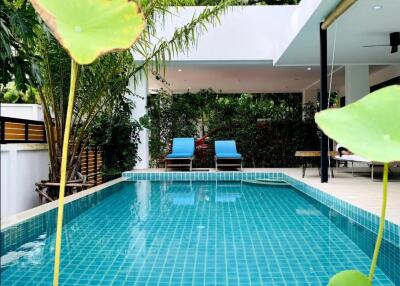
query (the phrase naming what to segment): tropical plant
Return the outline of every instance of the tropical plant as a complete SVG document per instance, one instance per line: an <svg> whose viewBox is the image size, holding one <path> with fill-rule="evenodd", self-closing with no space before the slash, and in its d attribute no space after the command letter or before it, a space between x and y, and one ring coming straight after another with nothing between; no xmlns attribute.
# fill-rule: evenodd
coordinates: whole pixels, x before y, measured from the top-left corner
<svg viewBox="0 0 400 286"><path fill-rule="evenodd" d="M27 84L30 85L30 80L37 72L37 59L34 52L35 40L35 29L38 25L37 17L34 10L31 5L27 5L25 0L17 0L13 1L7 0L2 0L0 6L0 57L1 63L0 84L6 85L8 82L15 81L16 89L24 92Z"/></svg>
<svg viewBox="0 0 400 286"><path fill-rule="evenodd" d="M358 101L343 108L326 110L316 114L315 120L321 129L329 136L345 146L354 153L373 161L384 163L383 186L382 202L379 228L369 274L368 276L356 270L346 270L338 273L331 278L328 286L345 286L349 285L360 286L368 286L372 284L384 231L388 185L388 175L389 163L400 160L400 114L397 109L400 105L400 85L383 88L364 97Z"/></svg>
<svg viewBox="0 0 400 286"><path fill-rule="evenodd" d="M195 34L202 29L203 25L217 23L219 14L225 11L228 2L222 2L219 6L206 8L196 16L187 24L177 29L171 39L155 39L157 32L156 25L168 14L173 12L176 8L168 8L169 4L184 5L192 2L184 0L171 2L144 2L142 8L147 24L144 32L130 51L122 51L107 55L97 60L92 64L80 68L80 76L78 80L71 136L67 178L74 179L78 170L82 146L86 145L90 138L89 128L93 121L105 111L104 106L111 105L120 98L128 94L134 95L127 87L130 79L136 82L141 76L143 71L149 69L162 73L162 66L169 57L179 52L186 51L195 41ZM69 58L67 53L47 30L45 26L44 29L36 29L36 54L40 59L39 63L40 77L34 78L39 90L45 116L46 132L51 162L50 180L58 181L60 177L60 162L62 146L63 130L66 120L67 94L69 86ZM145 60L135 61L131 54L138 55Z"/></svg>
<svg viewBox="0 0 400 286"><path fill-rule="evenodd" d="M293 156L296 150L309 150L315 149L317 140L315 124L302 121L301 97L297 94L244 94L240 95L220 95L210 113L209 130L217 130L211 134L212 140L223 139L236 139L239 151L243 154L245 166L254 167L287 167L296 166L297 162Z"/></svg>
<svg viewBox="0 0 400 286"><path fill-rule="evenodd" d="M40 100L38 90L34 87L27 84L25 84L25 91L19 90L18 90L16 85L15 82L10 82L3 88L1 88L0 93L0 102L3 103L18 103L35 104L39 104Z"/></svg>
<svg viewBox="0 0 400 286"><path fill-rule="evenodd" d="M71 126L81 126L81 120L85 120L85 127L92 121L85 116L74 115L76 87L79 68L83 74L85 69L78 65L90 64L95 61L98 57L111 51L131 48L133 53L142 55L145 61L137 66L133 60L131 67L127 73L129 77L123 78L135 77L139 71L150 66L158 73L166 59L177 53L185 50L194 42L196 32L205 27L205 23L215 23L219 15L227 6L228 2L223 2L212 8L205 8L186 25L177 29L171 39L160 39L155 46L151 45L156 37L156 23L169 12L168 6L172 4L179 5L186 2L153 2L141 1L143 14L138 8L136 3L118 0L108 2L100 1L95 5L89 1L68 1L32 0L31 2L46 24L52 34L66 50L71 58L69 96L65 97L65 90L56 88L59 81L55 78L60 76L60 80L64 80L63 75L68 74L65 67L67 57L63 56L61 50L53 49L60 57L65 73L53 73L51 69L57 67L49 59L54 55L47 53L46 45L52 46L56 44L52 39L45 41L41 52L49 58L44 57L42 68L47 72L43 87L39 92L43 101L48 103L45 112L47 136L52 137L53 142L62 142L60 177L59 208L57 224L56 239L54 277L54 285L58 285L63 209L64 190L67 177L67 166L71 176L73 169L71 163L77 154L78 146L73 146L69 162L68 157L70 145L70 136ZM100 84L100 92L96 94L97 99L79 108L86 111L100 102L104 104L112 91L103 87L115 78L106 76ZM60 111L60 115L55 120L56 129L51 124L51 112L55 106ZM90 89L92 82L84 80L83 84L78 83L78 94L82 87ZM60 152L57 148L50 147L50 153L54 158ZM84 137L84 129L79 131L74 135L82 141ZM122 59L128 52L120 52L116 57L123 54ZM101 59L94 63L102 67ZM115 60L108 56L104 60ZM52 169L59 167L52 163ZM89 67L88 72L91 79L91 73ZM88 115L96 113L96 109Z"/></svg>
<svg viewBox="0 0 400 286"><path fill-rule="evenodd" d="M137 152L138 144L140 143L139 132L141 128L140 124L135 120L131 120L132 112L134 108L133 103L125 97L120 97L113 106L107 107L105 111L92 122L90 129L90 138L89 145L99 147L102 152L103 168L102 170L103 178L115 178L120 176L122 172L133 168L137 160L140 160Z"/></svg>
<svg viewBox="0 0 400 286"><path fill-rule="evenodd" d="M74 106L76 85L79 65L90 64L102 55L117 50L125 50L134 44L142 32L145 24L143 15L135 2L118 1L110 2L98 2L96 6L86 1L71 1L67 2L47 0L32 0L32 4L38 13L45 22L53 35L68 52L71 58L70 84L64 130L62 148L60 179L60 186L56 238L54 272L53 284L57 286L59 282L59 274L61 247L62 229L65 187L66 183L70 133ZM109 41L112 36L113 40Z"/></svg>
<svg viewBox="0 0 400 286"><path fill-rule="evenodd" d="M169 150L169 144L174 137L195 137L199 131L198 128L200 118L202 118L204 109L206 102L206 91L201 94L191 93L177 94L171 95L161 88L157 94L149 96L149 102L147 108L147 114L140 119L141 124L150 131L149 149L151 157L151 166L158 166L162 161L163 157Z"/></svg>
<svg viewBox="0 0 400 286"><path fill-rule="evenodd" d="M114 106L118 106L125 95L134 95L128 88L130 74L129 73L133 60L129 52L121 51L103 56L91 65L81 66L75 98L69 148L69 158L67 170L67 179L74 179L78 171L83 146L87 145L90 139L90 129L93 122L107 114ZM42 76L42 84L39 90L44 112L47 140L49 148L51 168L50 180L57 182L60 175L60 162L63 138L63 128L66 122L67 97L64 95L68 92L70 75L68 54L62 49L51 35L44 33L39 36L37 48L43 59L40 63L40 69Z"/></svg>
<svg viewBox="0 0 400 286"><path fill-rule="evenodd" d="M148 102L148 114L141 119L141 123L150 130L149 147L152 166L160 166L173 138L182 136L201 137L208 133L211 142L218 139L236 139L239 151L244 155L244 165L252 167L288 167L297 166L298 162L294 156L295 150L318 150L319 143L315 121L308 120L302 121L301 95L296 94L218 94L211 90L202 90L196 93L170 94L161 89L157 94L151 95ZM206 160L195 161L195 166L208 167L212 165L212 150L208 151Z"/></svg>

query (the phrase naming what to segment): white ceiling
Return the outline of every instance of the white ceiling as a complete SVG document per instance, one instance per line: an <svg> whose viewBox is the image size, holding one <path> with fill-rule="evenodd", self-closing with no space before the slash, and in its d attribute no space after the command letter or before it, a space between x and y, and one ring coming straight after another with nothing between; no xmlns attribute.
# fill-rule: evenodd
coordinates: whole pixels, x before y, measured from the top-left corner
<svg viewBox="0 0 400 286"><path fill-rule="evenodd" d="M302 66L290 67L275 67L268 63L261 64L257 63L190 63L174 62L167 65L165 75L159 80L152 74L149 75L149 91L153 92L158 89L163 88L168 90L173 93L182 93L188 91L196 92L202 89L212 88L214 91L225 93L241 93L245 92L254 93L272 93L301 92L305 89L313 87L318 88L320 77L320 68L315 66L311 67ZM333 86L344 86L344 70L343 66L334 66ZM370 66L370 73L371 75L384 69L389 66ZM328 70L330 73L331 69L329 66ZM161 82L164 78L165 83Z"/></svg>
<svg viewBox="0 0 400 286"><path fill-rule="evenodd" d="M221 91L224 93L236 93L247 92L251 93L264 92L300 92L307 86L315 82L319 77L319 67L312 67L311 71L304 67L274 67L270 64L246 63L235 64L221 63L193 64L173 63L166 68L166 73L164 77L167 83L163 83L152 75L149 78L149 87L150 91L161 88L168 89L173 92L179 93L189 90L194 92L206 88L211 88L216 91Z"/></svg>
<svg viewBox="0 0 400 286"><path fill-rule="evenodd" d="M384 47L364 48L363 45L384 44L389 44L389 33L394 32L400 32L400 0L359 0L328 29L328 48L329 60L331 62L334 43L335 29L336 35L335 64L341 65L344 64L393 64L400 63L400 52L393 54L390 53L390 47ZM331 5L330 0L323 0L318 8L277 61L275 65L319 65L319 23L326 17ZM382 6L382 9L373 9L377 5Z"/></svg>

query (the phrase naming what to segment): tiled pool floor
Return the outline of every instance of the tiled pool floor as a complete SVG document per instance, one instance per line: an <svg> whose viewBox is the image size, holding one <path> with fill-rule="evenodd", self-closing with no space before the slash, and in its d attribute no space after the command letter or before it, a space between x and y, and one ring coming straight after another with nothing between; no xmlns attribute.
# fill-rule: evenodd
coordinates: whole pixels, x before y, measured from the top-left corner
<svg viewBox="0 0 400 286"><path fill-rule="evenodd" d="M178 183L141 181L126 183L122 191L113 194L66 225L64 231L61 270L61 285L326 285L330 276L341 270L356 268L368 274L370 260L364 252L299 193L288 187L269 188L242 184L238 182L192 182ZM15 257L21 256L15 264L1 269L2 285L51 285L52 279L54 233L47 238L43 237L10 254L6 258L11 264ZM375 285L394 285L381 270L377 268Z"/></svg>
<svg viewBox="0 0 400 286"><path fill-rule="evenodd" d="M329 183L325 184L321 183L317 168L307 168L306 174L305 178L302 178L302 172L301 168L243 168L243 172L282 172L294 178L318 189L346 202L379 216L381 209L382 190L381 171L382 168L378 167L375 168L376 180L371 182L370 175L370 169L363 167L356 167L354 177L351 173L351 168L334 168L334 172L335 178L329 179ZM387 220L400 225L400 168L392 168L393 176L390 177L388 196L388 201L386 217ZM165 168L153 169L135 170L139 172L165 172ZM215 168L210 168L209 172L215 172Z"/></svg>

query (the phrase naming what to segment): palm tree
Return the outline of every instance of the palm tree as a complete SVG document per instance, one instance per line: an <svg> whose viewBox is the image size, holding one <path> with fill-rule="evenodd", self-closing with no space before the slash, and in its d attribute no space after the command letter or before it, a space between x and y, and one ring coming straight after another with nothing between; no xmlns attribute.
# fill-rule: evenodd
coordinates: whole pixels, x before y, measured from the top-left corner
<svg viewBox="0 0 400 286"><path fill-rule="evenodd" d="M106 55L102 57L90 65L79 67L79 78L77 86L69 151L67 178L71 180L76 177L82 152L82 147L88 143L90 126L97 117L107 110L105 106L109 107L117 103L119 99L131 92L127 88L129 80L133 78L135 83L145 72L150 70L155 73L163 73L165 63L173 56L179 53L187 51L196 41L196 36L201 31L205 31L208 25L214 25L219 23L219 16L226 11L232 0L223 0L215 6L206 7L183 26L176 29L171 39L157 39L157 28L167 15L175 12L179 7L194 4L191 0L153 1L143 0L139 2L146 19L146 29L130 51L123 51ZM35 31L34 38L34 47L30 52L29 56L37 59L39 73L32 73L32 70L26 69L25 73L27 81L38 88L44 112L45 124L50 160L50 181L59 182L61 154L66 114L70 75L69 56L48 31L45 25L33 19L31 30ZM33 10L29 2L22 1L15 11L22 9L29 11ZM140 55L143 59L137 62L133 55ZM22 37L19 42L24 43ZM9 13L13 12L12 8Z"/></svg>

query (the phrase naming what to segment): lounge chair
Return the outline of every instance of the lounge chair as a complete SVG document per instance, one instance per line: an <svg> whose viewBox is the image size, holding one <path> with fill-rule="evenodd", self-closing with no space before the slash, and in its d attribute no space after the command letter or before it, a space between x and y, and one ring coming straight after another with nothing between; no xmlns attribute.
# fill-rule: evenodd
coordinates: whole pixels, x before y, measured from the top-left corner
<svg viewBox="0 0 400 286"><path fill-rule="evenodd" d="M192 163L194 158L195 146L194 138L173 138L172 152L166 156L165 164L165 168L172 167L189 167L190 171L192 170Z"/></svg>
<svg viewBox="0 0 400 286"><path fill-rule="evenodd" d="M240 167L242 170L242 155L238 153L236 148L236 144L234 140L226 140L222 141L215 141L215 166L218 171L218 167Z"/></svg>
<svg viewBox="0 0 400 286"><path fill-rule="evenodd" d="M374 180L374 166L383 166L383 163L378 162L374 162L357 155L343 155L341 156L335 156L334 159L335 160L338 162L350 162L352 166L352 175L354 175L354 163L362 163L368 165L371 169L371 180Z"/></svg>

